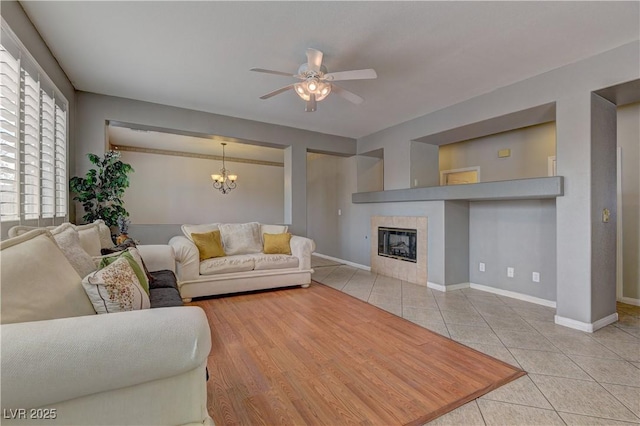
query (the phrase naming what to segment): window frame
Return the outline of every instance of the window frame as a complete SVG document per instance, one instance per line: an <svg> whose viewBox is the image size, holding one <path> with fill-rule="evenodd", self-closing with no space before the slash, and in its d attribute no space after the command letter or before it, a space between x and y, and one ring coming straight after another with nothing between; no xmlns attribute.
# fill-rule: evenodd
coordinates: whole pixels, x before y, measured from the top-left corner
<svg viewBox="0 0 640 426"><path fill-rule="evenodd" d="M0 215L0 224L4 229L19 224L37 226L55 225L68 221L70 208L68 180L69 176L69 102L47 74L12 30L5 20L1 18L2 46L3 54L7 54L17 63L18 73L18 81L8 80L18 91L17 96L15 141L16 149L16 168L14 188L17 188L17 213ZM26 108L25 97L29 91L30 108L34 106L33 91L27 87L27 79L33 80L37 86L37 133L32 128L30 133L36 133L37 149L33 145L35 140L32 136L28 147L25 123L29 120L33 125L34 111ZM32 152L37 151L37 159L30 157L31 164L26 164L25 155L30 147ZM31 206L36 199L36 206L27 211L26 201L28 197ZM33 169L37 165L37 173L26 174L29 168ZM11 147L8 143L7 150L1 152L6 155ZM33 180L37 181L37 189L33 188ZM6 229L1 235L6 237ZM10 97L0 96L4 100ZM5 125L4 119L0 125ZM0 115L6 111L2 110Z"/></svg>

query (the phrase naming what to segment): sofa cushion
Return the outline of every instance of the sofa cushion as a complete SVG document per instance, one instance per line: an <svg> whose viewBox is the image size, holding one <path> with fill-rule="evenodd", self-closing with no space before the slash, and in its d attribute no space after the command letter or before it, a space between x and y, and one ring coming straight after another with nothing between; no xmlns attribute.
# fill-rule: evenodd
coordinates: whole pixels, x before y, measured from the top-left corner
<svg viewBox="0 0 640 426"><path fill-rule="evenodd" d="M150 282L150 290L161 288L173 288L178 290L177 279L175 275L172 271L168 270L162 270L158 271L155 271L151 273L154 279L153 282Z"/></svg>
<svg viewBox="0 0 640 426"><path fill-rule="evenodd" d="M158 308L179 306L183 306L183 303L180 294L178 290L174 288L156 288L151 291L150 298L150 302L151 308Z"/></svg>
<svg viewBox="0 0 640 426"><path fill-rule="evenodd" d="M213 223L211 224L193 225L187 224L181 225L181 229L184 234L189 240L193 241L191 234L194 233L204 233L214 231L219 229L219 223Z"/></svg>
<svg viewBox="0 0 640 426"><path fill-rule="evenodd" d="M50 232L40 229L0 242L0 254L2 291L0 320L3 324L89 315L95 315L95 311L81 284L82 278L74 269L58 246Z"/></svg>
<svg viewBox="0 0 640 426"><path fill-rule="evenodd" d="M199 252L199 261L217 257L222 257L226 255L222 245L221 234L219 230L203 233L193 233L191 234L193 241Z"/></svg>
<svg viewBox="0 0 640 426"><path fill-rule="evenodd" d="M262 250L262 240L260 234L260 224L255 221L250 223L232 224L220 224L219 227L222 237L225 252L228 256L241 254L260 253Z"/></svg>
<svg viewBox="0 0 640 426"><path fill-rule="evenodd" d="M81 246L78 233L70 223L66 223L51 231L51 232L57 244L75 270L76 270L82 278L97 269L91 257Z"/></svg>
<svg viewBox="0 0 640 426"><path fill-rule="evenodd" d="M263 253L268 254L279 254L292 255L291 251L290 242L292 235L289 233L276 234L272 234L264 233L263 236L264 243L263 248Z"/></svg>
<svg viewBox="0 0 640 426"><path fill-rule="evenodd" d="M82 284L94 307L97 313L101 314L143 309L148 309L150 305L149 297L141 285L137 275L131 265L130 260L124 255L118 258L107 266L87 276L82 280Z"/></svg>
<svg viewBox="0 0 640 426"><path fill-rule="evenodd" d="M209 259L205 260L200 263L200 275L209 275L226 273L250 271L254 269L255 264L253 255L235 255L233 256L229 256Z"/></svg>
<svg viewBox="0 0 640 426"><path fill-rule="evenodd" d="M171 270L160 270L151 273L154 279L150 284L150 302L151 308L169 307L176 306L184 306L178 289L176 276Z"/></svg>
<svg viewBox="0 0 640 426"><path fill-rule="evenodd" d="M12 227L8 231L8 237L13 238L24 234L30 231L38 229L43 229L52 230L58 227L55 225L43 227L38 227L21 225L17 225Z"/></svg>
<svg viewBox="0 0 640 426"><path fill-rule="evenodd" d="M253 256L255 264L254 269L257 270L281 269L290 268L297 268L299 264L299 261L297 257L291 255L277 254L258 254Z"/></svg>

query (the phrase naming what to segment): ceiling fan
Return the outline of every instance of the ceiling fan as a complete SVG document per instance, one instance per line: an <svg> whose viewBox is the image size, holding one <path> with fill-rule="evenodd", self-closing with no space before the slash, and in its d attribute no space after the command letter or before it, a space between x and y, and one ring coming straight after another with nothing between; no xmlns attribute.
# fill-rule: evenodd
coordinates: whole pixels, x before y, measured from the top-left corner
<svg viewBox="0 0 640 426"><path fill-rule="evenodd" d="M367 79L374 79L378 77L374 69L367 69L346 71L329 73L324 65L322 65L323 53L320 51L309 47L306 52L308 61L300 66L296 74L289 73L259 68L252 68L251 71L279 75L297 78L302 81L285 86L262 96L259 99L267 99L284 92L293 89L299 97L306 101L305 112L311 112L316 111L318 101L325 99L332 92L333 92L355 104L359 104L363 102L363 98L333 83L335 81Z"/></svg>

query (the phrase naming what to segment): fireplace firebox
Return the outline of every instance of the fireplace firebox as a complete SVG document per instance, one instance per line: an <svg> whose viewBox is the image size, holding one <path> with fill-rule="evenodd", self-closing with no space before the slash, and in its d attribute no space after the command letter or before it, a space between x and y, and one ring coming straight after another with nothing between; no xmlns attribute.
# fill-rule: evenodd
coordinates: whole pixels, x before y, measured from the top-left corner
<svg viewBox="0 0 640 426"><path fill-rule="evenodd" d="M378 227L378 255L398 259L404 261L417 263L417 230L413 229Z"/></svg>

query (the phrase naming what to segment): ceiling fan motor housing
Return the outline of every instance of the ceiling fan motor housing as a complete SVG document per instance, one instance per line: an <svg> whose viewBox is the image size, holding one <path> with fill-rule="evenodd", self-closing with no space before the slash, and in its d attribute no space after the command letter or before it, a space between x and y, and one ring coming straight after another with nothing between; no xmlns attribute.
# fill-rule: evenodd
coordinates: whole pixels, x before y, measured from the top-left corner
<svg viewBox="0 0 640 426"><path fill-rule="evenodd" d="M315 77L321 80L327 72L327 68L322 64L319 71L310 70L307 62L299 66L298 73L297 73L301 78L306 79L310 77Z"/></svg>

